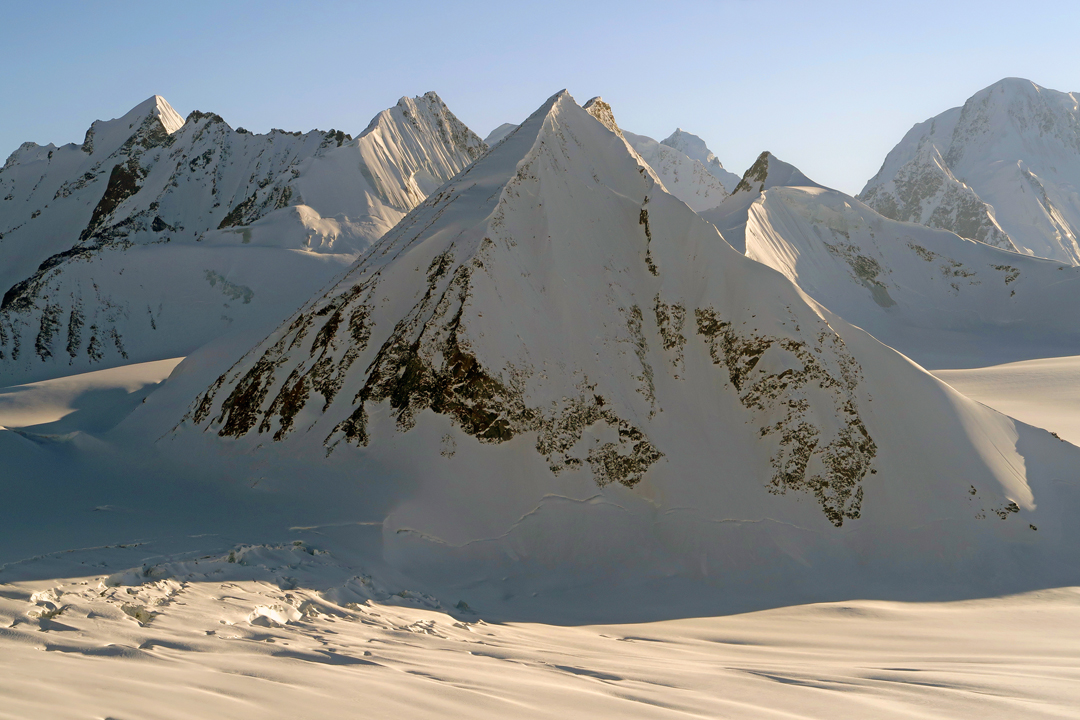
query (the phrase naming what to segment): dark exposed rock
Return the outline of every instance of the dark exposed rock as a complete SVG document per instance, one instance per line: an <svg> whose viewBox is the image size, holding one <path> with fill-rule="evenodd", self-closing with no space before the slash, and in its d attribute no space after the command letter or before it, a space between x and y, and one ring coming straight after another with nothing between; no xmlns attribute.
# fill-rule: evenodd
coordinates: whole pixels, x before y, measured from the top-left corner
<svg viewBox="0 0 1080 720"><path fill-rule="evenodd" d="M877 449L859 415L853 394L861 374L858 365L847 352L841 339L827 327L822 330L813 346L795 339L769 336L741 335L712 308L697 308L695 312L698 334L705 339L714 363L725 365L742 404L767 424L760 426L760 437L778 437L778 450L771 458L774 474L769 485L770 493L783 494L790 490L808 492L816 498L829 521L839 528L846 519L859 518L863 496L861 482L869 471ZM814 421L813 409L806 393L815 388L827 393L841 427L826 443ZM759 364L766 352L785 352L788 368L775 374L759 369ZM809 474L809 466L816 456L825 472ZM834 361L837 369L831 373L827 365L828 360Z"/></svg>
<svg viewBox="0 0 1080 720"><path fill-rule="evenodd" d="M128 162L114 166L104 193L94 210L89 223L80 236L80 243L88 238L97 230L119 205L139 191L142 172L135 160L129 160Z"/></svg>
<svg viewBox="0 0 1080 720"><path fill-rule="evenodd" d="M754 163L746 172L743 177L732 192L734 194L743 191L754 191L761 192L764 188L764 184L767 178L770 152L766 151L761 153Z"/></svg>

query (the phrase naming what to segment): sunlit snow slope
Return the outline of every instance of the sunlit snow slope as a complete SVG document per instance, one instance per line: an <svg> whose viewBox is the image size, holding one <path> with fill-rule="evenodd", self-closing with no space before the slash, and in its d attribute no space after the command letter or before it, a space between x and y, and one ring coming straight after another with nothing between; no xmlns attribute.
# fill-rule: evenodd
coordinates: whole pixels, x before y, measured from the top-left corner
<svg viewBox="0 0 1080 720"><path fill-rule="evenodd" d="M28 142L11 155L0 172L0 291L0 382L6 384L180 355L233 328L269 321L271 327L337 274L423 198L481 154L487 147L454 116L433 92L383 111L356 140L341 131L296 133L274 130L264 136L233 128L215 114L192 112L185 121L158 95L118 119L93 123L82 145L40 146Z"/></svg>
<svg viewBox="0 0 1080 720"><path fill-rule="evenodd" d="M696 212L717 206L726 197L739 181L739 177L723 168L718 158L710 151L701 138L679 129L663 142L622 129L614 121L610 106L597 96L583 106L604 122L630 145L651 168L667 191L687 204ZM518 126L505 123L491 132L484 142L493 146Z"/></svg>

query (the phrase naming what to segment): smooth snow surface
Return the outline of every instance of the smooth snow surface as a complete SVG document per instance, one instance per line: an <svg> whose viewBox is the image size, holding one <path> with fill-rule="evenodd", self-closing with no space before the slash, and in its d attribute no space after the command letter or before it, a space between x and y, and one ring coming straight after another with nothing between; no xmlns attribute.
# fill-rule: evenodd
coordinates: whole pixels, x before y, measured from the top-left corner
<svg viewBox="0 0 1080 720"><path fill-rule="evenodd" d="M490 132L483 142L491 148L504 138L511 132L519 126L512 123L504 123L499 126Z"/></svg>
<svg viewBox="0 0 1080 720"><path fill-rule="evenodd" d="M0 388L0 427L23 428L56 422L75 413L82 413L93 419L91 426L100 430L102 416L108 417L117 414L117 404L122 408L129 401L140 402L158 384L165 380L183 358L169 359L90 372L8 388ZM72 425L76 419L72 418L67 424Z"/></svg>
<svg viewBox="0 0 1080 720"><path fill-rule="evenodd" d="M967 396L1026 423L1054 432L1063 439L1080 446L1080 356L1031 360L987 367L951 370L934 370L934 374Z"/></svg>

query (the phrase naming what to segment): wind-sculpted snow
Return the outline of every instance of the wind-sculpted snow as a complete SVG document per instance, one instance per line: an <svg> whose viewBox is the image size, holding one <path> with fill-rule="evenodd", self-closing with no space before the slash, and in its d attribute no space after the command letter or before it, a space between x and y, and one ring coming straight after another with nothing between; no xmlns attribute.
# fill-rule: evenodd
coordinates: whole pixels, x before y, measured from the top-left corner
<svg viewBox="0 0 1080 720"><path fill-rule="evenodd" d="M453 115L433 92L418 99L402 98L397 106L379 115L356 140L341 131L296 133L274 130L263 136L232 128L214 113L192 112L184 122L161 97L152 98L118 120L93 123L82 146L42 147L26 144L9 158L0 175L0 248L6 260L0 271L0 375L12 381L188 352L221 333L236 320L235 305L215 299L214 283L205 288L202 277L222 277L222 288L240 284L234 270L247 256L257 265L277 265L249 286L244 313L277 321L300 299L314 292L432 191L485 151L487 147ZM285 277L292 287L280 301L275 297ZM180 267L165 256L181 255Z"/></svg>
<svg viewBox="0 0 1080 720"><path fill-rule="evenodd" d="M975 94L960 108L954 108L914 127L888 155L879 173L867 183L859 198L887 217L943 229L1002 248L1079 265L1080 202L1075 191L1080 185L1080 106L1076 95L1046 89L1026 80L1009 77Z"/></svg>
<svg viewBox="0 0 1080 720"><path fill-rule="evenodd" d="M746 253L746 220L751 207L758 201L764 191L770 188L781 186L822 187L801 173L797 168L778 159L766 150L758 156L755 162L744 174L730 195L720 205L701 212L700 215L718 229L729 244L741 253Z"/></svg>

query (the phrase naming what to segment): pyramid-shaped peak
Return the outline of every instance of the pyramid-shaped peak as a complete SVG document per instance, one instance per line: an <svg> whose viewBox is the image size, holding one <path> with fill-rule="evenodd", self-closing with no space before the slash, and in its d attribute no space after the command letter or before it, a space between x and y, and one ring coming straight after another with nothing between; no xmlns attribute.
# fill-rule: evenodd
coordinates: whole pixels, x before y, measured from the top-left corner
<svg viewBox="0 0 1080 720"><path fill-rule="evenodd" d="M588 101L583 107L588 112L618 136L623 138L623 133L616 122L610 104L604 101L600 96L596 96Z"/></svg>
<svg viewBox="0 0 1080 720"><path fill-rule="evenodd" d="M746 172L732 194L746 192L759 193L776 186L818 187L824 187L811 180L794 166L776 158L769 150L761 153L755 162Z"/></svg>
<svg viewBox="0 0 1080 720"><path fill-rule="evenodd" d="M83 151L89 154L97 154L103 152L107 155L130 142L141 145L154 144L161 142L181 128L186 120L160 95L154 95L134 107L121 117L106 121L98 120L92 123L86 134L82 147Z"/></svg>
<svg viewBox="0 0 1080 720"><path fill-rule="evenodd" d="M433 162L437 165L443 165L446 158L434 159L427 157L423 138L440 138L441 143L474 160L488 149L484 142L453 113L437 93L430 91L421 96L412 97L402 96L395 105L377 114L352 143L357 146L371 145L373 153L382 154L386 148L393 147L411 157L421 168Z"/></svg>
<svg viewBox="0 0 1080 720"><path fill-rule="evenodd" d="M161 95L154 95L138 105L126 114L123 119L157 117L165 129L167 133L171 134L177 131L184 123L184 119Z"/></svg>
<svg viewBox="0 0 1080 720"><path fill-rule="evenodd" d="M435 408L454 417L483 441L504 441L521 430L519 421L488 412L475 403L442 402L458 391L444 384L470 351L485 362L470 366L467 391L480 393L482 405L490 406L512 388L483 368L504 368L513 359L502 355L518 345L487 341L468 330L488 321L514 323L514 304L500 305L497 292L526 293L534 302L547 303L546 284L560 288L556 318L573 308L592 307L592 284L565 281L597 270L616 252L642 276L655 277L656 269L648 270L648 213L661 206L673 212L689 212L671 197L666 202L627 144L600 125L564 91L552 96L512 134L443 187L373 246L333 290L313 302L231 372L200 401L193 417L195 424L208 424L222 436L240 437L274 424L279 440L293 432L309 434L328 450L341 444L367 445L367 405L378 404L392 384L408 395L428 382L439 384ZM314 382L306 392L320 392L328 402L326 411L299 400L283 414L271 395L245 399L235 384L251 372L246 363L267 352L289 364L306 365L309 355L295 355L276 343L306 324L321 322L322 307L333 307L379 334L393 330L394 338L375 366L370 362L388 337L341 340L337 344L356 341L371 358L362 362L352 355L328 383ZM611 246L597 249L595 237L585 244L567 222L584 212L593 213L599 197L624 220L619 230L601 235ZM418 334L427 380L405 387L394 364ZM419 306L412 292L395 291L387 304L369 307L374 287L410 288L417 282L416 267L425 268L429 293ZM542 273L544 280L521 282L523 268L535 266L540 258L558 263ZM316 426L292 421L301 408L327 418ZM403 423L429 401L409 395ZM605 366L589 354L587 375L599 378ZM275 370L256 382L277 388L283 377ZM426 354L437 334L438 358ZM560 386L552 397L565 397L569 389ZM601 264L591 270L580 269L587 261ZM638 245L621 242L627 236L637 237ZM482 312L486 321L473 320L472 312ZM338 391L349 384L351 392Z"/></svg>

